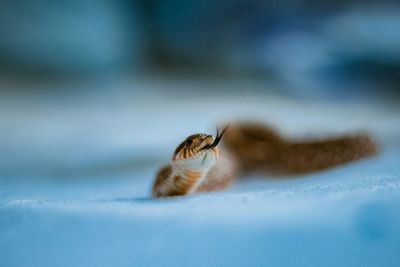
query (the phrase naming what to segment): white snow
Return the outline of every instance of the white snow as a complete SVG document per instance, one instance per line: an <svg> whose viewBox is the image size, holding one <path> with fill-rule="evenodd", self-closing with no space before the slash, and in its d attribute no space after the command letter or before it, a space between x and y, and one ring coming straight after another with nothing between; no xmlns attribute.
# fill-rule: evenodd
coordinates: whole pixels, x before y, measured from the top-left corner
<svg viewBox="0 0 400 267"><path fill-rule="evenodd" d="M144 80L110 83L99 89L85 85L84 89L73 86L66 92L60 89L35 95L26 91L14 93L1 93L0 102L0 266L400 266L400 109L394 105L360 101L319 103L313 102L305 103L262 92L262 84L250 83L199 81ZM289 136L322 136L363 129L371 133L381 145L381 153L375 157L326 171L294 178L253 175L242 180L229 191L157 200L148 197L157 167L168 162L175 147L186 136L195 132L214 132L216 123L237 118L255 118L272 124ZM193 95L184 89L194 85L208 89ZM2 84L2 88L12 87L17 85ZM253 88L249 93L242 92L247 88Z"/></svg>

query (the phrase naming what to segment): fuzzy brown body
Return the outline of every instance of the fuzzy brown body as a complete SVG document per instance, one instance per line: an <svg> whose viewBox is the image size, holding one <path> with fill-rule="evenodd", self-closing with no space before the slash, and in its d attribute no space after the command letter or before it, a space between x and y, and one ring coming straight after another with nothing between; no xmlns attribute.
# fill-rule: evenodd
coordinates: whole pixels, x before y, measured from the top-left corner
<svg viewBox="0 0 400 267"><path fill-rule="evenodd" d="M217 146L208 149L215 141L211 135L199 134L190 136L181 144L177 147L171 164L164 167L158 172L153 188L153 196L157 197L183 195L199 192L206 192L222 190L231 185L242 173L250 171L261 171L296 174L317 171L325 169L377 154L377 146L367 134L360 134L344 136L322 140L312 140L302 141L285 139L275 131L262 125L253 123L244 123L231 126L224 136L224 148L220 150ZM217 139L222 137L217 135Z"/></svg>
<svg viewBox="0 0 400 267"><path fill-rule="evenodd" d="M366 134L362 133L345 135L329 138L314 140L293 140L285 138L278 134L275 130L256 123L245 123L231 126L224 137L224 144L227 149L237 157L241 169L250 171L257 170L267 171L274 170L287 174L288 173L297 174L323 170L329 168L342 164L361 159L376 154L378 150L377 146L373 140Z"/></svg>

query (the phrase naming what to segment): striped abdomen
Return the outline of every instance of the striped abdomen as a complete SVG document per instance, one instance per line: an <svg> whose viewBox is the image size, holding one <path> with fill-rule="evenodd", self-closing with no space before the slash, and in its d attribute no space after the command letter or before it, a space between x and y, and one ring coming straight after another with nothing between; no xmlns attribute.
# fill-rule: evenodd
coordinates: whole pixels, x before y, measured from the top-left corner
<svg viewBox="0 0 400 267"><path fill-rule="evenodd" d="M185 195L195 191L205 176L207 174L197 171L189 170L177 171L173 171L171 166L169 165L165 167L158 173L156 181L153 187L153 195L157 197L164 196L168 196Z"/></svg>

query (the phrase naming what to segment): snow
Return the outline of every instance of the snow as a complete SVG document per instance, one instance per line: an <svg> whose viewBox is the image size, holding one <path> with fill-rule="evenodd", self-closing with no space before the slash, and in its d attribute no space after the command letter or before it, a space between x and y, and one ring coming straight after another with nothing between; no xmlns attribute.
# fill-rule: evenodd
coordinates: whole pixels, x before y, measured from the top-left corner
<svg viewBox="0 0 400 267"><path fill-rule="evenodd" d="M2 133L0 146L0 266L399 266L400 262L400 114L396 106L369 102L331 103L300 103L294 100L257 92L240 93L242 87L257 87L257 84L236 84L204 82L203 86L212 90L204 92L205 96L192 96L184 90L192 81L178 83L140 80L94 90L77 90L67 93L43 91L39 96L28 93L2 93L0 100L0 118ZM150 187L158 167L168 161L175 146L181 139L194 132L214 132L215 124L225 119L256 117L278 127L288 136L306 136L341 133L361 129L368 130L379 142L382 150L378 156L326 171L298 177L265 177L255 174L243 179L228 191L157 200L149 198ZM175 87L167 92L164 87ZM223 93L229 87L229 94Z"/></svg>

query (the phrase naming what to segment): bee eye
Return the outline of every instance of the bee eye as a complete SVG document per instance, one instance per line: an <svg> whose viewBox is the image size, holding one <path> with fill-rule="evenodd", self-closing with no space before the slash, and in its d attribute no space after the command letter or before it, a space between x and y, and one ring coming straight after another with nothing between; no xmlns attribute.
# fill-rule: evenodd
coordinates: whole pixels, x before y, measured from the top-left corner
<svg viewBox="0 0 400 267"><path fill-rule="evenodd" d="M186 139L186 144L189 145L190 145L194 142L193 141L192 139L188 139L187 141Z"/></svg>

